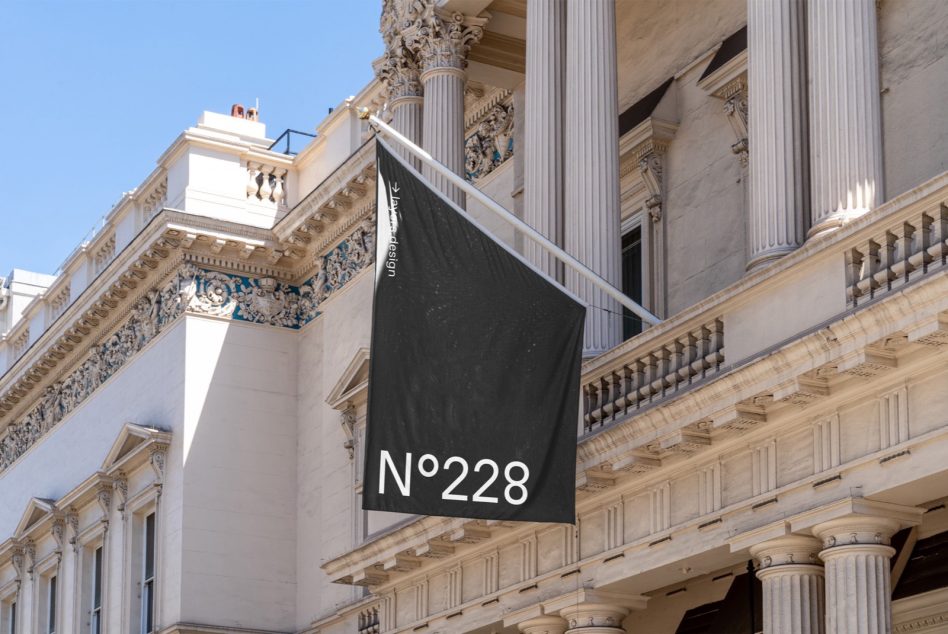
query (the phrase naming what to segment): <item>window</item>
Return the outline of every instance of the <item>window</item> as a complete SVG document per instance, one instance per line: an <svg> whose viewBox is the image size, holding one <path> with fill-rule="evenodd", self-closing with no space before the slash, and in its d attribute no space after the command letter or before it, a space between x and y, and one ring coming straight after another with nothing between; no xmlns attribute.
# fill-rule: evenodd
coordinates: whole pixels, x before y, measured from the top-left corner
<svg viewBox="0 0 948 634"><path fill-rule="evenodd" d="M155 513L150 513L144 520L142 575L141 611L141 634L149 634L154 631L154 605L155 583Z"/></svg>
<svg viewBox="0 0 948 634"><path fill-rule="evenodd" d="M92 563L91 606L90 634L101 634L102 628L102 575L103 571L102 558L102 547L100 546L94 550Z"/></svg>
<svg viewBox="0 0 948 634"><path fill-rule="evenodd" d="M0 614L2 626L0 630L4 634L16 634L17 604L15 600L15 594L9 601L0 604L2 611Z"/></svg>
<svg viewBox="0 0 948 634"><path fill-rule="evenodd" d="M47 616L47 634L55 634L56 630L57 594L57 577L54 575L49 578L48 585Z"/></svg>
<svg viewBox="0 0 948 634"><path fill-rule="evenodd" d="M622 289L623 293L638 303L642 304L642 261L641 238L641 226L636 226L622 236ZM628 339L642 331L642 320L628 309L623 307L623 338Z"/></svg>

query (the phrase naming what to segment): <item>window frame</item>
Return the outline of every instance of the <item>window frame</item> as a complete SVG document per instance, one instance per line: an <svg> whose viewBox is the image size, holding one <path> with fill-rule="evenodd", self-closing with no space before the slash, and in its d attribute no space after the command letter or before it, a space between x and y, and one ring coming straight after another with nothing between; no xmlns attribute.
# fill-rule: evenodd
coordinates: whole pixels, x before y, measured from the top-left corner
<svg viewBox="0 0 948 634"><path fill-rule="evenodd" d="M102 634L103 599L104 593L104 544L101 543L92 547L91 576L90 599L91 597L90 607L89 634Z"/></svg>
<svg viewBox="0 0 948 634"><path fill-rule="evenodd" d="M140 634L152 634L155 630L155 595L157 583L156 567L157 518L156 509L152 509L143 515L141 528L142 532L142 553L140 587Z"/></svg>

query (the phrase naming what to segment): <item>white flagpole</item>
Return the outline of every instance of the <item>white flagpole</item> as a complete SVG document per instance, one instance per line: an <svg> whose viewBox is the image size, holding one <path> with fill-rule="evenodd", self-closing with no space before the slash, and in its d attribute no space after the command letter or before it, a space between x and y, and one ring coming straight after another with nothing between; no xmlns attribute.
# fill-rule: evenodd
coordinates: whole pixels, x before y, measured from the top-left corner
<svg viewBox="0 0 948 634"><path fill-rule="evenodd" d="M396 141L418 158L422 162L438 172L466 193L476 199L501 218L511 224L544 248L562 262L594 284L622 305L651 325L660 324L661 320L565 251L505 208L438 161L399 132L369 112L367 108L363 108L358 112L361 119L367 120L379 130Z"/></svg>

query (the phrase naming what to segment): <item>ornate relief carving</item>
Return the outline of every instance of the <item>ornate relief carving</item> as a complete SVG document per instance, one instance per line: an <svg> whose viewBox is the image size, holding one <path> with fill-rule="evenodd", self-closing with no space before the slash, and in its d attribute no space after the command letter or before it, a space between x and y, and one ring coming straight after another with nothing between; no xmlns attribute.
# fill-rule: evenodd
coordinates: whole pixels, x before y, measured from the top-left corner
<svg viewBox="0 0 948 634"><path fill-rule="evenodd" d="M69 540L70 545L72 545L74 552L78 552L79 546L79 519L78 514L73 510L66 513L65 519L71 530L71 536Z"/></svg>
<svg viewBox="0 0 948 634"><path fill-rule="evenodd" d="M483 36L483 25L487 20L467 17L458 12L447 12L437 9L432 0L410 2L409 16L417 16L410 26L401 30L401 35L406 47L418 56L422 73L427 73L439 70L462 71L467 67L467 54L471 46Z"/></svg>
<svg viewBox="0 0 948 634"><path fill-rule="evenodd" d="M746 75L742 75L727 84L714 95L724 99L724 110L737 140L731 147L733 153L737 155L742 167L747 167L748 155L748 104Z"/></svg>
<svg viewBox="0 0 948 634"><path fill-rule="evenodd" d="M190 263L184 265L162 287L151 290L134 305L129 319L101 343L93 347L87 357L73 372L46 388L36 405L18 422L9 426L0 441L0 473L8 467L109 378L180 315L186 311L275 326L299 328L320 314L319 305L333 293L339 290L357 273L374 261L374 221L369 217L334 249L319 261L316 275L298 287L270 278L257 279L203 270Z"/></svg>
<svg viewBox="0 0 948 634"><path fill-rule="evenodd" d="M163 482L165 472L166 458L168 446L164 444L156 444L151 449L149 455L149 461L159 483Z"/></svg>
<svg viewBox="0 0 948 634"><path fill-rule="evenodd" d="M51 526L51 533L56 543L56 550L61 553L66 542L65 533L66 524L64 515L59 514L54 520Z"/></svg>
<svg viewBox="0 0 948 634"><path fill-rule="evenodd" d="M420 70L408 51L399 42L399 45L388 48L379 63L375 65L375 70L378 77L388 88L389 101L393 104L401 99L412 98L420 98L422 94L422 85L420 79Z"/></svg>
<svg viewBox="0 0 948 634"><path fill-rule="evenodd" d="M115 490L118 494L118 501L117 508L123 520L125 519L125 512L128 495L128 484L126 475L120 471L115 474L114 487Z"/></svg>
<svg viewBox="0 0 948 634"><path fill-rule="evenodd" d="M492 108L476 127L473 135L469 136L465 142L465 168L467 180L472 181L487 175L499 166L513 154L513 135L514 115L513 104L500 103Z"/></svg>

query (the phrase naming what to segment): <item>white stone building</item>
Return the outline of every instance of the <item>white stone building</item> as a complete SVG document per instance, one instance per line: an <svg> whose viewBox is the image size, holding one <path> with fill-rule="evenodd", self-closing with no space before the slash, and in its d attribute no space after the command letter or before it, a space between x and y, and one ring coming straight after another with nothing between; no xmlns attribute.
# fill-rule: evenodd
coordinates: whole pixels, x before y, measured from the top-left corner
<svg viewBox="0 0 948 634"><path fill-rule="evenodd" d="M387 52L375 65L379 78L330 114L296 154L288 136L272 141L255 113L205 114L174 141L139 187L116 203L97 233L69 255L55 278L15 270L0 289L0 634L504 632L599 634L948 632L948 108L948 4L935 0L445 0L385 0L380 24ZM666 319L646 331L598 293L574 279L473 201L466 205L499 235L589 300L582 420L578 422L577 526L518 524L362 512L360 500L373 261L374 149L355 108L381 110L403 132Z"/></svg>

